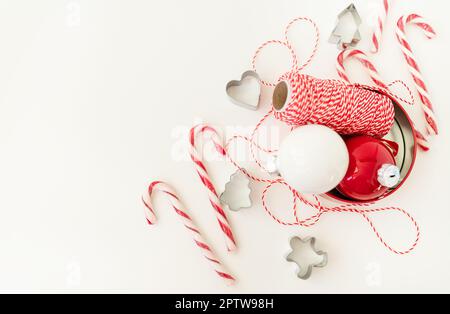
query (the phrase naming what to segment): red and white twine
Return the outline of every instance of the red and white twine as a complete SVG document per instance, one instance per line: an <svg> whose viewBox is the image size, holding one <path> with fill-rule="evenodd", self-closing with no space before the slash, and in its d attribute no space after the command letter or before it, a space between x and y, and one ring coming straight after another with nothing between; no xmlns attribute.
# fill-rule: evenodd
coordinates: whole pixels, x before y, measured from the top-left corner
<svg viewBox="0 0 450 314"><path fill-rule="evenodd" d="M181 220L186 229L189 231L193 238L195 245L202 253L205 258L213 268L214 272L222 279L231 284L235 282L235 278L228 272L218 258L217 258L212 249L207 243L199 229L184 206L183 205L173 189L164 182L158 181L151 183L148 189L148 195L144 196L142 200L145 206L145 213L146 219L149 225L155 224L157 219L151 199L153 194L158 191L164 193L169 198L172 207L177 215Z"/></svg>
<svg viewBox="0 0 450 314"><path fill-rule="evenodd" d="M321 80L302 74L298 70L283 75L279 80L286 82L290 88L290 101L282 111L274 111L274 117L294 127L309 124L318 124L325 125L344 135L357 134L363 134L376 137L383 137L390 131L394 123L394 117L395 113L393 103L389 97L381 93L374 93L374 89L360 85L349 85L337 80Z"/></svg>
<svg viewBox="0 0 450 314"><path fill-rule="evenodd" d="M359 204L356 206L352 204L347 204L331 207L323 206L318 196L313 196L314 201L311 201L296 191L281 179L279 181L271 183L264 189L262 197L263 207L270 217L278 223L285 226L292 226L311 227L317 224L325 213L352 213L361 215L367 222L379 241L391 252L400 255L405 255L411 253L418 245L420 238L420 229L418 224L414 218L406 211L397 207L388 207L365 209L364 207L374 206L374 203ZM386 240L382 236L369 216L369 215L382 212L398 212L404 215L412 224L415 230L415 238L409 247L403 250L397 249L388 244ZM293 205L292 210L295 220L293 221L287 222L277 217L267 205L267 195L270 189L277 184L280 184L286 187L291 191L293 198ZM306 218L300 218L299 216L297 203L298 201L317 210L318 212Z"/></svg>
<svg viewBox="0 0 450 314"><path fill-rule="evenodd" d="M416 59L414 55L410 44L406 36L406 27L409 25L414 25L422 29L425 35L429 39L435 38L436 33L430 24L425 21L420 15L414 14L404 16L399 19L397 24L396 35L401 47L401 49L408 65L409 72L411 73L415 86L419 94L426 120L427 130L429 135L438 135L438 129L431 99L426 85Z"/></svg>
<svg viewBox="0 0 450 314"><path fill-rule="evenodd" d="M294 19L289 23L285 29L284 34L284 41L278 40L270 40L265 42L258 47L252 59L252 66L254 71L257 72L257 61L260 54L267 46L272 45L280 45L287 48L292 57L292 65L290 69L300 71L307 67L312 61L317 53L319 47L320 39L320 33L319 29L317 25L314 21L309 18L305 17L299 17ZM298 63L298 58L293 46L289 38L289 34L292 27L299 22L305 22L309 24L313 27L315 34L315 38L312 51L308 58L299 66ZM266 86L270 87L274 87L276 83L271 82L261 79L261 83Z"/></svg>

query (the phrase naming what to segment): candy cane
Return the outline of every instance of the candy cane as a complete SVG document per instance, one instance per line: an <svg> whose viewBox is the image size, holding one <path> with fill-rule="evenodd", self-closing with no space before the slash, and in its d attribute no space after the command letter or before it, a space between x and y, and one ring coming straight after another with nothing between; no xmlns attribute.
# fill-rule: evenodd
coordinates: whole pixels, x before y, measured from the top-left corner
<svg viewBox="0 0 450 314"><path fill-rule="evenodd" d="M364 68L368 70L371 79L375 84L375 85L383 89L388 90L388 85L384 84L377 70L373 64L368 58L366 54L360 50L354 49L349 50L345 50L339 54L336 65L337 67L338 74L343 80L349 84L352 84L346 73L345 65L344 64L346 60L353 58L357 59L364 67Z"/></svg>
<svg viewBox="0 0 450 314"><path fill-rule="evenodd" d="M413 14L401 17L398 21L397 26L396 35L401 47L401 49L406 60L416 88L420 96L421 101L427 124L427 130L429 135L438 135L438 129L429 93L416 60L412 51L412 49L406 37L405 30L406 26L410 24L415 25L422 29L428 39L435 38L436 34L433 28L420 16L416 14Z"/></svg>
<svg viewBox="0 0 450 314"><path fill-rule="evenodd" d="M235 278L226 271L223 265L215 255L211 248L204 239L199 229L193 221L185 208L180 201L173 189L168 185L159 181L151 183L148 189L148 195L147 200L144 196L142 199L146 209L145 213L148 224L153 225L157 221L151 199L153 193L157 191L162 192L169 197L172 206L176 213L181 219L185 227L189 230L193 237L195 245L200 249L204 256L211 264L216 274L230 284L235 282Z"/></svg>
<svg viewBox="0 0 450 314"><path fill-rule="evenodd" d="M228 251L232 251L236 249L236 243L231 228L224 210L221 205L218 195L209 175L201 156L196 149L196 139L199 134L211 133L211 139L218 153L222 156L226 156L226 151L219 139L219 135L215 129L207 125L198 125L191 129L190 134L190 156L195 165L198 174L208 193L209 199L212 206L215 211L217 220L222 231L225 237L226 244Z"/></svg>
<svg viewBox="0 0 450 314"><path fill-rule="evenodd" d="M383 33L384 27L390 7L389 0L383 0L383 7L381 11L377 21L377 25L375 27L374 32L372 36L372 42L373 46L372 51L373 53L377 53L379 50L381 39Z"/></svg>
<svg viewBox="0 0 450 314"><path fill-rule="evenodd" d="M368 58L366 54L360 50L355 49L351 50L345 50L338 55L336 67L338 74L343 80L349 84L351 83L346 73L345 62L347 60L353 58L357 59L364 67L368 72L371 79L375 84L377 86L381 88L389 91L390 85L386 85L381 78L376 68L373 64ZM416 138L419 146L423 151L428 151L429 147L428 142L423 134L414 127L415 131Z"/></svg>

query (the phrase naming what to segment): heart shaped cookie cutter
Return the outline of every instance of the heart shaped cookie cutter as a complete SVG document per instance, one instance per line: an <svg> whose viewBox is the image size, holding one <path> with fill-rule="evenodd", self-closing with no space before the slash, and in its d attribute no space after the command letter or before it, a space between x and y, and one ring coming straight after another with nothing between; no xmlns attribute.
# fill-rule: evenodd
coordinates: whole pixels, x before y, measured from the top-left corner
<svg viewBox="0 0 450 314"><path fill-rule="evenodd" d="M258 74L254 71L245 71L242 75L240 80L234 80L227 83L226 88L226 92L230 101L234 104L250 110L257 110L259 106L261 95L261 89L260 78ZM250 79L258 81L257 88L249 98L248 95L246 95L232 93L232 90L243 86L245 82ZM243 96L248 96L244 98Z"/></svg>

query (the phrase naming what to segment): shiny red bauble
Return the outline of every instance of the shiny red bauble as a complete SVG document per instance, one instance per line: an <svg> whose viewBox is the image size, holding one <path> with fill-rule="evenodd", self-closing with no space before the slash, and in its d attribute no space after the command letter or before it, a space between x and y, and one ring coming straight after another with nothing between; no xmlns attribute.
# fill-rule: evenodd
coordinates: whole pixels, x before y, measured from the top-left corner
<svg viewBox="0 0 450 314"><path fill-rule="evenodd" d="M351 199L359 201L372 201L377 199L384 195L390 188L380 183L380 169L389 165L395 168L396 163L395 158L398 151L398 146L396 143L367 136L356 136L345 140L349 153L350 161L348 170L342 182L338 185L337 190L344 196Z"/></svg>

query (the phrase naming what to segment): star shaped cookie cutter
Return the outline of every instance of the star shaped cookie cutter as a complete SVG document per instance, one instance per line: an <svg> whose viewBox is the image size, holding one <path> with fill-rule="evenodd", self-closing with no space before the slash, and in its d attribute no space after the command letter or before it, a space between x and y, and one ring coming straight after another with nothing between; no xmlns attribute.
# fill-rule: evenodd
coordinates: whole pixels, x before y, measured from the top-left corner
<svg viewBox="0 0 450 314"><path fill-rule="evenodd" d="M297 278L304 280L308 280L311 276L314 268L321 268L325 267L328 263L328 253L316 249L315 245L316 241L316 238L310 237L303 239L299 237L291 237L290 244L291 250L287 256L286 255L286 260L289 262L295 263L297 267ZM299 241L304 244L308 244L313 252L317 255L322 257L322 261L318 263L309 264L306 268L301 265L294 256L295 252L295 241Z"/></svg>

